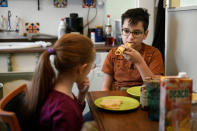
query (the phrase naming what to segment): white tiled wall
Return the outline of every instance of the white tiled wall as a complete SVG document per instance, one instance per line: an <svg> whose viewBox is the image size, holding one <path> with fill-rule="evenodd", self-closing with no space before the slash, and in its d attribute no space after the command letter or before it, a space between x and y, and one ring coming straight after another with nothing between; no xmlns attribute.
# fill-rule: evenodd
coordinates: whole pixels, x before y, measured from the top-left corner
<svg viewBox="0 0 197 131"><path fill-rule="evenodd" d="M12 28L13 30L15 27L15 20L16 16L18 16L24 19L24 21L29 22L39 22L40 24L40 33L45 33L53 35L57 35L57 31L59 23L61 18L65 17L69 17L70 12L71 13L78 13L79 17L83 17L84 26L87 22L87 18L88 8L82 8L82 0L68 0L68 4L66 8L58 8L54 7L53 2L53 0L40 0L40 10L38 10L37 4L37 0L8 0L8 7L0 7L0 16L2 15L6 17L7 17L8 13L8 10L10 10L12 14L11 18L11 22ZM90 26L91 27L95 27L95 25L103 25L103 7L98 6L97 11L97 16L96 18ZM90 8L89 18L92 19L96 12L95 8ZM86 28L85 31L85 35L87 31L87 29Z"/></svg>
<svg viewBox="0 0 197 131"><path fill-rule="evenodd" d="M154 34L154 29L155 21L154 23L155 11L154 13L155 5L155 0L138 0L137 8L138 7L142 7L148 9L149 15L150 13L149 22L149 28L148 26L149 33L145 41L143 41L147 44L152 45L153 38Z"/></svg>

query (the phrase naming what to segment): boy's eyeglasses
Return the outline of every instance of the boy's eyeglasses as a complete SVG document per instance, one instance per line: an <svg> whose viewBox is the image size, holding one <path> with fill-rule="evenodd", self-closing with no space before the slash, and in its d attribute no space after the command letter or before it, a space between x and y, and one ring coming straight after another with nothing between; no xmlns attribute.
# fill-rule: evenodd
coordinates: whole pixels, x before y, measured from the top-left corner
<svg viewBox="0 0 197 131"><path fill-rule="evenodd" d="M135 31L131 32L129 29L125 28L123 28L122 31L122 35L127 36L128 37L131 33L133 37L136 38L140 37L144 32L140 31Z"/></svg>

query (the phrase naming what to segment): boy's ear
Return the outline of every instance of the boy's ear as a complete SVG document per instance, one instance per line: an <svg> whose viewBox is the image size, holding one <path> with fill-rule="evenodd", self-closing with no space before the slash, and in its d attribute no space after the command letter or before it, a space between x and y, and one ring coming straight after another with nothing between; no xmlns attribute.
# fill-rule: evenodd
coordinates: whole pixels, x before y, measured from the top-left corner
<svg viewBox="0 0 197 131"><path fill-rule="evenodd" d="M143 39L144 41L147 37L149 32L148 28L144 33L144 37Z"/></svg>

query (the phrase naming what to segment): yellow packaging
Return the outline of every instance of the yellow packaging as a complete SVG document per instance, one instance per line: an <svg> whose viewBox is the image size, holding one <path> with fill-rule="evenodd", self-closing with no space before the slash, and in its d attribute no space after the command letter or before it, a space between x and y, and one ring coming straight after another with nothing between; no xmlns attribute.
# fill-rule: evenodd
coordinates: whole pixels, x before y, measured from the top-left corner
<svg viewBox="0 0 197 131"><path fill-rule="evenodd" d="M191 112L192 88L192 79L190 78L179 78L175 76L165 76L161 78L161 82L160 99L160 114L159 127L159 131L188 131L190 130L190 126L189 122L191 118Z"/></svg>

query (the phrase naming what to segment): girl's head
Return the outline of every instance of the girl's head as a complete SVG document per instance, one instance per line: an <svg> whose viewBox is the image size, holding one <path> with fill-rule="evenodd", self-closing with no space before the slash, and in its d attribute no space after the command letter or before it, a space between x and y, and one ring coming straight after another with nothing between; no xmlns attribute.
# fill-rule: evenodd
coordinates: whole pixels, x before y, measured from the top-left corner
<svg viewBox="0 0 197 131"><path fill-rule="evenodd" d="M84 77L81 76L84 76L86 76L89 72L95 56L95 52L92 41L88 38L83 36L84 35L72 34L69 34L65 35L58 40L54 46L54 51L55 55L54 62L55 67L59 73L59 77L63 76L66 74L76 74L77 72L77 76L80 76L80 79L76 79L79 80L83 80Z"/></svg>
<svg viewBox="0 0 197 131"><path fill-rule="evenodd" d="M36 67L32 81L32 87L27 98L27 102L32 104L28 105L31 112L35 112L41 107L49 93L54 87L55 83L66 76L73 76L73 74L76 74L75 81L78 82L82 82L89 72L91 68L95 55L95 50L92 41L88 38L82 35L76 34L67 34L63 36L58 40L53 47L43 52L40 57L37 68ZM55 68L58 72L58 76L56 77L49 58L51 54L54 54L54 64Z"/></svg>

